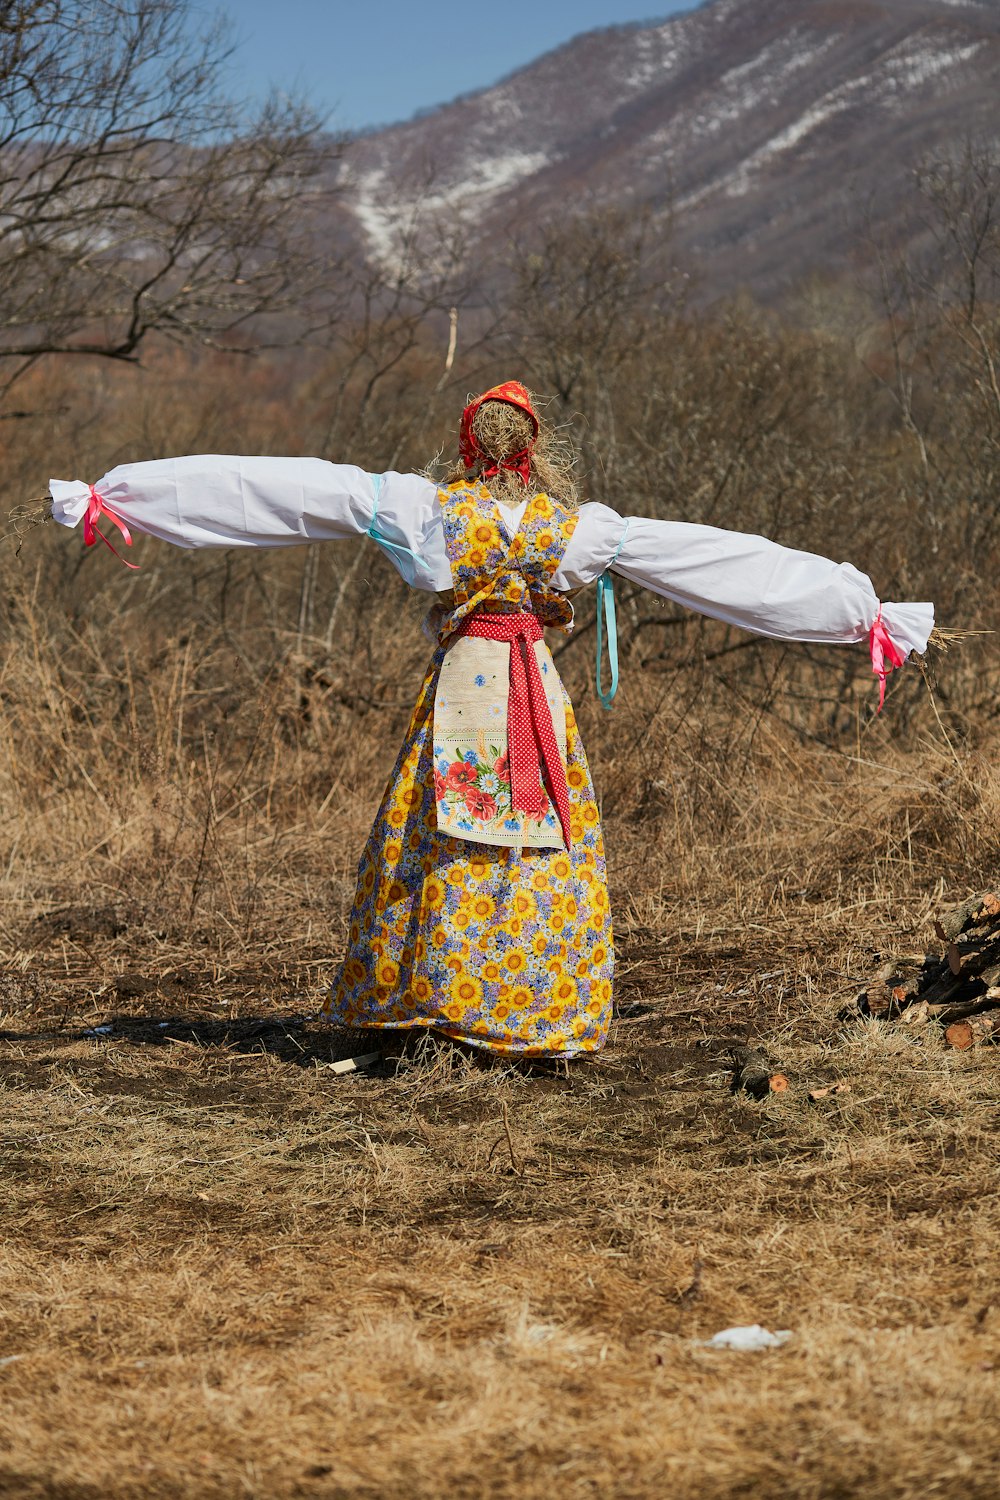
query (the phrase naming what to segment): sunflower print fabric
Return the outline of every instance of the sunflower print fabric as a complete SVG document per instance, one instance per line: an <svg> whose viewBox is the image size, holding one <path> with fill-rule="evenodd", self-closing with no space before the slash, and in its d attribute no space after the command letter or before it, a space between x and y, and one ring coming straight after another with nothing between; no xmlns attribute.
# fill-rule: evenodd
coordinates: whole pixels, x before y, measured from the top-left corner
<svg viewBox="0 0 1000 1500"><path fill-rule="evenodd" d="M344 961L324 1010L329 1019L349 1027L424 1028L498 1052L528 1056L564 1055L597 1050L605 1043L611 1016L613 948L602 833L587 762L565 686L556 677L566 721L565 758L571 810L570 847L499 846L449 836L436 826L441 772L435 761L435 700L441 668L457 625L471 608L532 609L547 622L565 627L572 621L572 605L550 585L576 517L545 495L533 498L516 538L507 539L486 488L462 484L440 491L455 590L455 607L448 616L362 857ZM489 797L483 778L495 777L502 788L505 769L502 747L483 776L456 769L451 782Z"/></svg>
<svg viewBox="0 0 1000 1500"><path fill-rule="evenodd" d="M512 540L507 537L498 509L485 486L461 480L438 493L443 509L446 544L453 577L455 608L441 629L440 638L445 641L467 615L481 607L505 612L531 608L544 625L566 630L573 622L572 603L549 586L576 527L577 515L545 494L536 494L528 503L521 525Z"/></svg>

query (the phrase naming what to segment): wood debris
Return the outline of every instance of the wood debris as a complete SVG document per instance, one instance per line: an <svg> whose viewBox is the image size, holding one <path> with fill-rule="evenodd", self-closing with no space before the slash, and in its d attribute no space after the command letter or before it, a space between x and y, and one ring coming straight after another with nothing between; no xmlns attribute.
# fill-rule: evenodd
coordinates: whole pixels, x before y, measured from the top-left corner
<svg viewBox="0 0 1000 1500"><path fill-rule="evenodd" d="M773 1065L761 1051L746 1047L734 1047L731 1052L734 1074L732 1085L733 1093L743 1090L760 1100L772 1093L780 1093L789 1090L789 1081L784 1074L775 1070Z"/></svg>
<svg viewBox="0 0 1000 1500"><path fill-rule="evenodd" d="M989 1012L981 1013L964 1020L953 1023L946 1028L945 1039L949 1045L959 1050L966 1050L980 1042L1000 1037L1000 1008Z"/></svg>
<svg viewBox="0 0 1000 1500"><path fill-rule="evenodd" d="M816 1102L826 1098L833 1098L852 1093L852 1083L848 1080L843 1080L833 1084L816 1088L808 1092L807 1098L812 1102Z"/></svg>
<svg viewBox="0 0 1000 1500"><path fill-rule="evenodd" d="M962 1051L984 1042L1000 1041L1000 891L981 892L941 914L934 922L935 933L945 952L930 953L921 958L900 958L882 967L872 984L858 995L848 1014L896 1022L914 1028L935 1021L943 1026L946 1044Z"/></svg>

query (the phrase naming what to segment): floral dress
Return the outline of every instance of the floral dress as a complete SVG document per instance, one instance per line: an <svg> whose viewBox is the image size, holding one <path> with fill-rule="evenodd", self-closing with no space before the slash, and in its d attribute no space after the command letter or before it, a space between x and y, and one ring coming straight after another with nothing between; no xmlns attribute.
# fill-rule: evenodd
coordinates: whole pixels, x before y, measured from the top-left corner
<svg viewBox="0 0 1000 1500"><path fill-rule="evenodd" d="M382 1028L424 1027L491 1050L528 1056L593 1051L604 1045L611 1017L613 946L602 834L591 778L569 698L543 641L535 646L563 755L570 805L568 841L544 798L540 817L530 821L512 810L504 714L490 714L503 700L503 673L497 669L506 644L461 636L462 621L477 612L533 612L542 623L564 630L572 625L572 605L550 586L577 520L574 513L544 494L532 497L515 537L508 537L487 488L462 482L439 491L454 594L439 623L439 642L362 856L345 957L324 1012L343 1025ZM441 688L455 662L462 686L452 699ZM455 701L471 703L471 722L462 722Z"/></svg>

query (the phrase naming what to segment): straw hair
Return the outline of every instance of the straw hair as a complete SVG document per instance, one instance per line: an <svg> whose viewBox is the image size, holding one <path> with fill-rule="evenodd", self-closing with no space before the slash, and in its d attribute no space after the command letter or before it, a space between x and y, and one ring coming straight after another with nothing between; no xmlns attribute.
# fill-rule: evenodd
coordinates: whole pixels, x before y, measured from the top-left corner
<svg viewBox="0 0 1000 1500"><path fill-rule="evenodd" d="M960 644L965 640L978 636L996 633L991 630L962 630L948 629L935 626L932 630L927 644L943 652L947 651L950 646Z"/></svg>
<svg viewBox="0 0 1000 1500"><path fill-rule="evenodd" d="M447 482L478 478L497 500L515 505L526 498L526 494L547 493L574 509L579 502L574 472L576 456L569 442L554 430L539 416L539 432L530 459L530 470L527 491L518 473L502 468L493 476L484 479L482 471L489 461L500 462L523 451L532 442L533 428L527 413L507 401L490 399L481 405L472 423L472 432L481 451L487 457L468 469L459 459L447 473ZM538 411L538 401L532 394L531 405Z"/></svg>
<svg viewBox="0 0 1000 1500"><path fill-rule="evenodd" d="M15 506L5 514L6 529L0 532L0 542L11 540L16 542L15 556L19 549L25 535L35 527L52 520L51 505L51 497L47 494Z"/></svg>

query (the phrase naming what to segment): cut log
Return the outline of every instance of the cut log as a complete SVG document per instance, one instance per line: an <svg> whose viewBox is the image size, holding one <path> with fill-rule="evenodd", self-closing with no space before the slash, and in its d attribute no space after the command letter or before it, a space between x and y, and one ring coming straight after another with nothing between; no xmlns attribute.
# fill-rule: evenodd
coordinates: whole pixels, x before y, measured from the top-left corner
<svg viewBox="0 0 1000 1500"><path fill-rule="evenodd" d="M947 957L948 966L953 976L976 974L993 965L1000 964L1000 930L995 923L986 928L977 927L948 944Z"/></svg>
<svg viewBox="0 0 1000 1500"><path fill-rule="evenodd" d="M759 1100L773 1093L780 1093L789 1090L789 1081L784 1074L774 1070L772 1063L759 1050L743 1047L732 1048L734 1075L732 1085L732 1092L743 1090Z"/></svg>
<svg viewBox="0 0 1000 1500"><path fill-rule="evenodd" d="M929 1005L943 1007L963 1000L966 996L971 976L963 974L957 975L952 974L945 961L941 966L942 972L935 975L929 975L929 983L919 991L919 998L926 1000Z"/></svg>
<svg viewBox="0 0 1000 1500"><path fill-rule="evenodd" d="M990 996L989 992L982 992L965 1001L958 1001L943 1005L928 1005L929 1018L937 1020L944 1024L949 1024L980 1012L992 1009L996 999Z"/></svg>
<svg viewBox="0 0 1000 1500"><path fill-rule="evenodd" d="M968 1050L974 1046L993 1039L1000 1040L1000 1008L982 1012L965 1020L955 1022L947 1027L945 1033L945 1042L957 1050Z"/></svg>
<svg viewBox="0 0 1000 1500"><path fill-rule="evenodd" d="M1000 1040L1000 1024L994 1021L1000 996L1000 892L992 890L976 894L942 914L934 925L945 951L942 955L928 954L920 963L914 978L914 961L907 956L884 964L870 987L857 996L857 1012L886 1021L897 1020L911 1028L933 1020L945 1026L948 1044L962 1050L989 1039Z"/></svg>
<svg viewBox="0 0 1000 1500"><path fill-rule="evenodd" d="M890 982L877 982L858 995L856 1001L857 1008L862 1014L888 1018L895 1015L916 997L919 987L919 980L915 977L901 982L894 976Z"/></svg>
<svg viewBox="0 0 1000 1500"><path fill-rule="evenodd" d="M971 897L965 901L943 913L935 924L941 941L950 941L956 939L970 926L978 922L994 922L1000 915L1000 895L995 891L986 891Z"/></svg>

